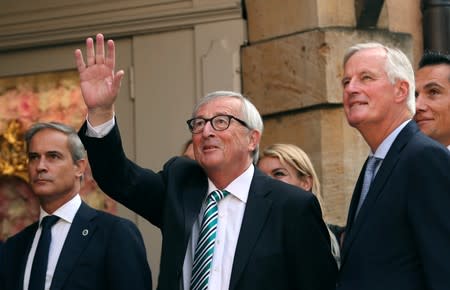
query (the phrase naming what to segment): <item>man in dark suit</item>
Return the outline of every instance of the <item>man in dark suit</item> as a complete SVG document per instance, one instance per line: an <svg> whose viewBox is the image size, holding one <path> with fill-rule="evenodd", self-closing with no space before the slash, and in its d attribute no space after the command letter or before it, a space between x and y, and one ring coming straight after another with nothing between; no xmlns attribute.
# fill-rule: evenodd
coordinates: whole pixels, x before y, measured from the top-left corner
<svg viewBox="0 0 450 290"><path fill-rule="evenodd" d="M158 288L162 290L183 289L280 289L334 289L337 267L331 254L329 237L317 200L312 194L266 176L253 166L253 162L257 156L263 126L261 117L255 107L242 95L232 92L215 92L202 99L195 109L191 119L187 122L192 135L195 161L178 157L169 160L158 173L140 167L126 158L121 143L118 127L115 123L113 106L124 71L114 72L114 41L108 40L108 54L105 58L103 37L100 33L96 39L96 50L91 38L87 38L87 63L85 63L80 50L75 52L83 96L88 109L88 121L81 129L79 134L88 151L94 178L105 192L142 216L161 229L163 238L161 262ZM199 255L204 240L209 242L204 248L204 256ZM211 225L210 235L204 236L206 226ZM200 269L203 275L196 276ZM220 198L213 197L219 193Z"/></svg>
<svg viewBox="0 0 450 290"><path fill-rule="evenodd" d="M61 123L38 123L26 132L27 151L29 160L28 169L30 184L41 205L40 220L7 240L3 247L0 263L0 290L35 289L61 289L68 290L91 289L125 290L132 289L150 290L152 286L150 269L147 262L145 247L141 236L136 226L129 221L92 208L83 202L78 194L87 163L85 150L75 130ZM41 255L44 243L46 219L53 219L56 223L50 228L50 242L45 255Z"/></svg>
<svg viewBox="0 0 450 290"><path fill-rule="evenodd" d="M344 110L349 124L357 129L370 147L371 152L356 184L348 215L347 226L342 252L342 262L337 284L338 290L370 290L389 289L402 290L449 289L450 281L450 268L447 263L450 259L450 216L448 212L450 201L450 179L448 175L450 164L450 154L442 145L425 136L411 119L414 114L414 77L412 67L406 56L399 50L386 47L378 43L367 43L351 47L344 58L343 96Z"/></svg>
<svg viewBox="0 0 450 290"><path fill-rule="evenodd" d="M450 54L446 54L432 51L426 51L419 63L419 68L416 72L416 113L414 118L423 133L439 142L445 146L450 150Z"/></svg>

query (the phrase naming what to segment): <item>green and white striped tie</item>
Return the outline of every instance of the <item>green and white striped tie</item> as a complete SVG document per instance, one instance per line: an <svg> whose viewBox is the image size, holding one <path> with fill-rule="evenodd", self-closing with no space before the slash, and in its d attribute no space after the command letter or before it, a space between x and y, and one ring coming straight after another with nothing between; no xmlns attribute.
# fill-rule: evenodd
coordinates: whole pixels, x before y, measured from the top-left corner
<svg viewBox="0 0 450 290"><path fill-rule="evenodd" d="M206 201L206 208L203 217L198 241L196 246L192 271L191 282L191 290L204 290L208 288L209 274L210 274L215 242L218 219L218 202L230 193L226 191L216 190L209 195Z"/></svg>

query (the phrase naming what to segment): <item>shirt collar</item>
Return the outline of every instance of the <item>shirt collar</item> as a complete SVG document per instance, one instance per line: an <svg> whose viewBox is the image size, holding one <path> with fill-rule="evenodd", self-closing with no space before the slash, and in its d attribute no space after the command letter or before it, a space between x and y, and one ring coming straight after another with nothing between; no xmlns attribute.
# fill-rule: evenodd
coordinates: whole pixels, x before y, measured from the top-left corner
<svg viewBox="0 0 450 290"><path fill-rule="evenodd" d="M234 196L240 200L245 203L247 202L248 195L250 188L251 183L254 173L254 166L252 163L245 171L228 185L225 189L231 193ZM218 189L208 177L208 194L213 191Z"/></svg>
<svg viewBox="0 0 450 290"><path fill-rule="evenodd" d="M407 120L401 124L387 136L379 146L374 153L369 154L369 156L374 156L381 159L385 159L386 156L390 148L398 135L401 131L411 120L412 119Z"/></svg>
<svg viewBox="0 0 450 290"><path fill-rule="evenodd" d="M76 213L81 205L82 202L79 194L76 194L74 197L59 208L51 215L57 215L60 219L64 220L69 223L72 223ZM40 213L40 223L44 217L49 215L48 213L44 211L41 206Z"/></svg>

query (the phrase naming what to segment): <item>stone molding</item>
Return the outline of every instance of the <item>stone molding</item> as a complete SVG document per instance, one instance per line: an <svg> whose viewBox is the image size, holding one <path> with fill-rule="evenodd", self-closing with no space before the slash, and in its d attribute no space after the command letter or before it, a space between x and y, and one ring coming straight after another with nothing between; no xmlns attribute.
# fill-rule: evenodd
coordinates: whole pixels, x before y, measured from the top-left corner
<svg viewBox="0 0 450 290"><path fill-rule="evenodd" d="M51 8L46 7L41 9L23 8L23 11L7 11L0 14L0 51L59 44L84 40L88 36L101 32L107 36L116 38L124 36L174 30L191 27L198 24L237 19L242 19L242 8L239 1L233 0L202 1L200 0L163 2L155 3L154 1L128 0L129 1L97 2L88 6L83 4L58 6Z"/></svg>

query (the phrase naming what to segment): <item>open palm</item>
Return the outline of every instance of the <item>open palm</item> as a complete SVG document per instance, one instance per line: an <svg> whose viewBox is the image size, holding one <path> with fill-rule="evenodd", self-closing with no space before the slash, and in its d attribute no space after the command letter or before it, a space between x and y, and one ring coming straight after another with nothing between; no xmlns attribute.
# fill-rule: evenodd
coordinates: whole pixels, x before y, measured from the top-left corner
<svg viewBox="0 0 450 290"><path fill-rule="evenodd" d="M113 40L108 41L108 53L105 57L103 35L98 34L96 38L96 47L95 51L93 41L90 37L86 41L86 63L85 63L80 49L76 49L75 56L78 70L80 74L80 82L82 94L86 105L89 111L104 110L113 110L113 105L119 91L121 82L124 73L122 70L115 73L115 49Z"/></svg>

